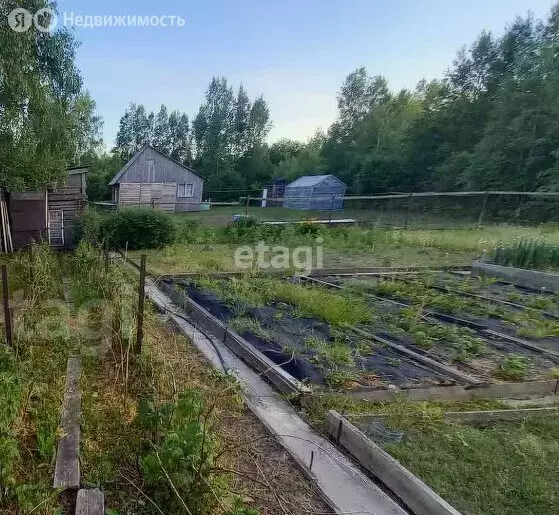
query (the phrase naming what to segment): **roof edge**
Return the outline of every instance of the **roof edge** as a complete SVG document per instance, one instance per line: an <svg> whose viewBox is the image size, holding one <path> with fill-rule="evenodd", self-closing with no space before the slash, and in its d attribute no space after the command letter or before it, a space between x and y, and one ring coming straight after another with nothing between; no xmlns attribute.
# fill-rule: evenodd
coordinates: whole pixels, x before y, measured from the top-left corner
<svg viewBox="0 0 559 515"><path fill-rule="evenodd" d="M146 149L149 148L158 154L199 177L203 180L207 179L191 168L183 164L167 155L155 148L150 144L146 144L133 156L129 160L123 167L120 171L117 172L113 178L108 184L109 186L113 186L117 184L122 176Z"/></svg>

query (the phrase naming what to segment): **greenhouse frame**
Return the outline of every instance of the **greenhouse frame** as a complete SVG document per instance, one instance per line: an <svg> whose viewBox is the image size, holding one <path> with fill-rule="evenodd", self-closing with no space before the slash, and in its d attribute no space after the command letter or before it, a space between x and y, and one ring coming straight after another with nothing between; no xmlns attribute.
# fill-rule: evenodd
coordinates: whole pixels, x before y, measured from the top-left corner
<svg viewBox="0 0 559 515"><path fill-rule="evenodd" d="M346 188L346 184L332 174L328 175L303 176L286 186L284 196L283 206L287 208L305 210L320 210L324 211L337 210L343 210L343 204Z"/></svg>

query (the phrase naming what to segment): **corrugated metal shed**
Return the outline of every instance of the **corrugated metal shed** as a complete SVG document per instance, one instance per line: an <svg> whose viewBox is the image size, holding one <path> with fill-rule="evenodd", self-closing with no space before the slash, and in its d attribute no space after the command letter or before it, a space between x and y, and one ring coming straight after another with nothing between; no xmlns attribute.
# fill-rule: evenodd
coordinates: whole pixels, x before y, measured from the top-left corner
<svg viewBox="0 0 559 515"><path fill-rule="evenodd" d="M304 176L287 185L284 195L284 207L305 210L343 210L343 197L345 196L346 184L331 174L327 175Z"/></svg>

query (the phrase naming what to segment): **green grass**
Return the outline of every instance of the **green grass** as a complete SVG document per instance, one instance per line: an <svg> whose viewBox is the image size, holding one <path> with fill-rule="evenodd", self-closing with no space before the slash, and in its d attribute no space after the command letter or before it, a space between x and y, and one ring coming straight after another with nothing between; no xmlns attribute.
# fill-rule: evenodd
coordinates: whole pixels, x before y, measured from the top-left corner
<svg viewBox="0 0 559 515"><path fill-rule="evenodd" d="M492 255L493 261L497 264L522 268L546 270L547 269L556 269L559 265L559 244L551 242L541 238L533 239L535 238L519 237L508 243L502 244L498 246L493 250Z"/></svg>
<svg viewBox="0 0 559 515"><path fill-rule="evenodd" d="M512 381L524 381L529 363L528 359L522 356L512 355L508 355L496 369L494 372L494 376L501 379Z"/></svg>
<svg viewBox="0 0 559 515"><path fill-rule="evenodd" d="M559 483L557 479L557 463L559 459L559 419L550 417L546 419L531 419L521 422L501 423L486 427L473 427L440 423L435 428L418 426L407 430L403 443L383 444L384 449L424 481L435 491L462 513L485 515L527 514L550 515L557 513L557 500L559 496Z"/></svg>
<svg viewBox="0 0 559 515"><path fill-rule="evenodd" d="M283 302L291 305L294 309L298 316L316 317L328 322L334 326L345 326L372 320L373 315L370 308L362 298L340 295L324 288L315 286L309 287L291 283L282 280L256 277L248 279L243 278L219 279L208 277L198 277L195 282L196 286L208 289L214 292L232 308L238 305L252 308L264 306L273 302Z"/></svg>
<svg viewBox="0 0 559 515"><path fill-rule="evenodd" d="M407 243L427 247L432 247L450 250L475 251L480 252L484 251L489 252L500 244L520 237L541 239L550 243L559 244L559 227L555 224L543 224L536 226L499 225L477 228L471 228L440 230L429 230L401 231L401 238Z"/></svg>
<svg viewBox="0 0 559 515"><path fill-rule="evenodd" d="M356 297L349 298L319 287L309 287L293 284L283 281L269 281L267 285L272 296L277 300L291 304L300 310L301 314L322 319L336 326L354 325L358 323L371 321L373 317L371 310L363 299Z"/></svg>
<svg viewBox="0 0 559 515"><path fill-rule="evenodd" d="M238 333L249 332L265 340L271 340L272 336L270 332L263 327L262 326L259 321L252 317L239 316L232 319L228 322L229 327Z"/></svg>
<svg viewBox="0 0 559 515"><path fill-rule="evenodd" d="M555 224L544 224L536 226L501 225L444 229L445 218L441 216L436 229L419 230L387 229L378 224L373 228L368 224L346 227L317 226L309 233L307 228L295 225L279 226L252 225L247 227L229 226L234 214L244 214L244 206L214 207L209 211L189 213L176 213L171 215L177 226L178 242L159 251L148 252L148 261L150 269L159 274L168 274L195 271L235 270L234 252L238 245L253 244L262 241L270 245L282 245L292 249L304 245L315 246L318 235L323 239L324 267L392 266L430 266L469 265L484 252L490 252L501 244L518 238L537 239L552 244L559 244L559 227ZM251 207L249 213L256 221L324 219L327 213L301 211L273 207L267 208ZM365 210L348 209L335 214L333 218L354 218L358 220L376 221L375 215L363 218ZM142 251L129 254L137 259Z"/></svg>

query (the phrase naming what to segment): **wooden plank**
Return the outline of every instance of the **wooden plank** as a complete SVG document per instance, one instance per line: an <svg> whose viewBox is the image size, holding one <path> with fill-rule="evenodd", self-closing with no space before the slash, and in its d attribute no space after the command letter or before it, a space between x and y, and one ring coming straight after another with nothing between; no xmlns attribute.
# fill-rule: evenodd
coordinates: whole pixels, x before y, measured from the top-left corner
<svg viewBox="0 0 559 515"><path fill-rule="evenodd" d="M443 400L462 401L480 399L521 399L538 398L557 395L559 388L559 380L547 380L530 382L459 386L440 386L420 388L364 389L348 390L344 393L351 397L374 402L390 402L397 394L405 397L410 401Z"/></svg>
<svg viewBox="0 0 559 515"><path fill-rule="evenodd" d="M68 357L67 369L66 388L63 402L60 425L62 432L62 436L58 444L53 484L54 488L68 489L73 488L79 488L80 484L79 446L80 438L81 394L79 390L79 379L81 371L81 360L79 356Z"/></svg>
<svg viewBox="0 0 559 515"><path fill-rule="evenodd" d="M99 489L95 488L96 489L80 489L77 494L75 515L104 515L105 511L104 494Z"/></svg>
<svg viewBox="0 0 559 515"><path fill-rule="evenodd" d="M503 279L516 285L536 290L538 289L555 292L559 292L559 274L517 268L509 266L496 265L491 263L486 263L479 261L474 261L472 265L472 276L483 276L485 275L497 278Z"/></svg>
<svg viewBox="0 0 559 515"><path fill-rule="evenodd" d="M368 470L402 500L412 511L416 515L461 515L458 511L431 489L422 481L376 444L350 422L335 411L331 410L327 415L328 426L330 435L354 456L357 461Z"/></svg>

